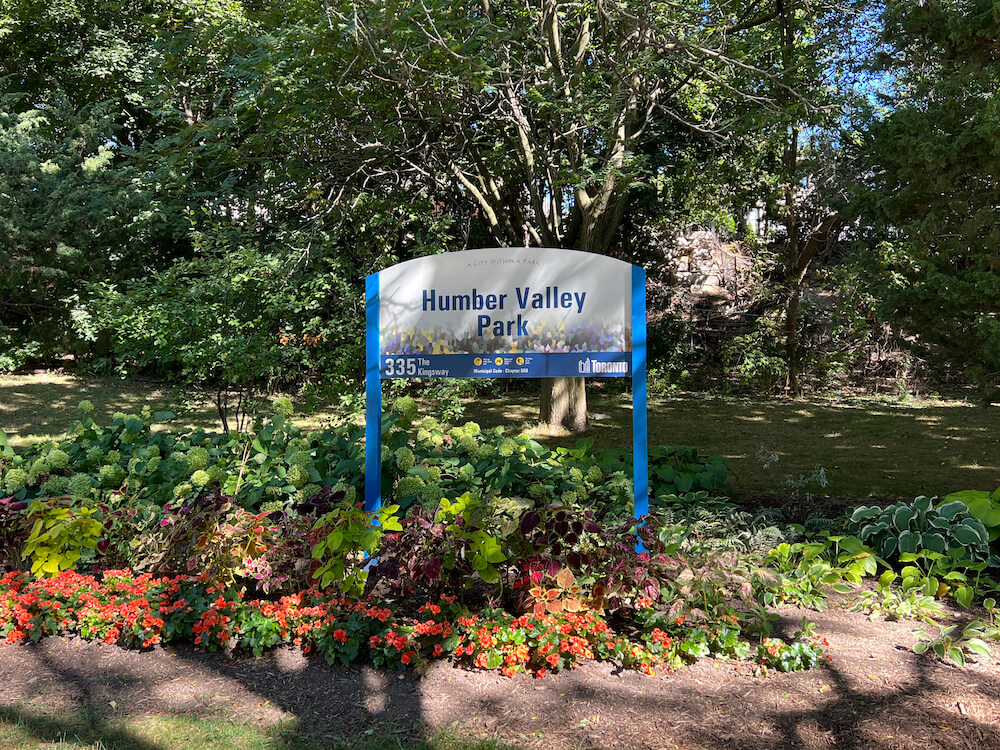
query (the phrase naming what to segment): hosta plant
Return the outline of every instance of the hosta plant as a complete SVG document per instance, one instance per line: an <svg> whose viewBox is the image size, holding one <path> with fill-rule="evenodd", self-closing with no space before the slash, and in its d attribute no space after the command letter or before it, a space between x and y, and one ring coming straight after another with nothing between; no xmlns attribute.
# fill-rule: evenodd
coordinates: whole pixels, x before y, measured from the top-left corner
<svg viewBox="0 0 1000 750"><path fill-rule="evenodd" d="M912 503L901 502L884 508L873 506L860 506L852 512L846 525L847 531L875 550L884 559L894 559L905 553L912 554L924 549L943 554L953 549L963 549L972 560L987 560L989 556L989 536L982 522L971 516L963 503L955 501L942 504L935 508L931 498L920 496Z"/></svg>
<svg viewBox="0 0 1000 750"><path fill-rule="evenodd" d="M945 502L960 502L966 506L971 515L981 521L986 528L991 542L1000 545L1000 502L1000 487L991 492L987 491L967 490L950 494L944 498Z"/></svg>

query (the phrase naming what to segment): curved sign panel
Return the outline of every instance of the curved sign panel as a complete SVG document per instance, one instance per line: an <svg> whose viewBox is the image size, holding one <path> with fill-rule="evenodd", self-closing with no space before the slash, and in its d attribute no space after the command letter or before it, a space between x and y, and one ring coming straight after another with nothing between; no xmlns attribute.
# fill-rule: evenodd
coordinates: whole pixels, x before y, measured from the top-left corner
<svg viewBox="0 0 1000 750"><path fill-rule="evenodd" d="M535 248L493 248L443 254L404 262L378 273L380 375L384 378L448 377L484 377L631 376L633 265L609 257L565 249Z"/></svg>

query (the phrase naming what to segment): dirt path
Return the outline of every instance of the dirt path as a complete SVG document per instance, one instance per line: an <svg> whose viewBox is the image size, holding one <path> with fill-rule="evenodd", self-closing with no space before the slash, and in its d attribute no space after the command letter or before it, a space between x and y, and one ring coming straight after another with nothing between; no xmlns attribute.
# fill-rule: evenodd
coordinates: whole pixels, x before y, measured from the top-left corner
<svg viewBox="0 0 1000 750"><path fill-rule="evenodd" d="M96 715L189 714L231 718L264 726L296 718L310 731L327 738L357 737L365 728L409 734L423 726L446 727L456 723L473 735L499 737L515 745L537 748L955 748L1000 749L1000 667L996 660L960 669L910 652L912 623L870 622L862 616L837 610L807 613L791 609L782 611L782 626L791 632L806 613L830 642L830 666L807 673L754 677L749 664L706 660L677 672L652 678L596 664L536 681L524 675L513 679L457 670L439 663L426 677L333 666L286 649L258 659L197 652L187 647L159 648L143 653L75 640L50 639L32 646L0 647L0 720L29 722L32 714L84 709Z"/></svg>

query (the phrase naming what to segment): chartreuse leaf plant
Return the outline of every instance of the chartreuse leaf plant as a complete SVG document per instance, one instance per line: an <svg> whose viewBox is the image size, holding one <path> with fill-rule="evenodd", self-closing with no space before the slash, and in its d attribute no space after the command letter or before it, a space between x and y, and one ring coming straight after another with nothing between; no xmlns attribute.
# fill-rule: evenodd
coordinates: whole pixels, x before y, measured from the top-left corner
<svg viewBox="0 0 1000 750"><path fill-rule="evenodd" d="M874 590L860 592L851 602L852 611L864 612L872 620L882 617L890 621L905 619L920 620L930 625L935 625L935 617L941 613L943 607L933 596L925 593L919 581L907 578L901 585L893 586L901 577L891 569L882 573Z"/></svg>
<svg viewBox="0 0 1000 750"><path fill-rule="evenodd" d="M72 507L72 500L68 499L36 500L31 502L27 510L31 524L31 530L25 542L23 557L31 561L31 572L39 577L54 576L66 570L73 570L86 552L97 549L105 525L97 518L101 512L99 508L90 508L83 506Z"/></svg>
<svg viewBox="0 0 1000 750"><path fill-rule="evenodd" d="M996 546L1000 537L1000 487L991 492L987 491L967 490L949 494L944 499L945 503L960 502L967 508L970 515L982 522L988 533L990 542Z"/></svg>
<svg viewBox="0 0 1000 750"><path fill-rule="evenodd" d="M906 565L899 571L904 590L919 587L925 594L942 598L948 595L963 608L969 607L974 598L982 596L991 590L997 590L997 582L983 574L988 567L988 562L982 560L974 562L960 548L952 548L945 555L928 550L922 550L914 554L905 553L899 556L900 562Z"/></svg>
<svg viewBox="0 0 1000 750"><path fill-rule="evenodd" d="M816 609L825 609L828 590L846 594L852 591L852 585L859 585L863 578L875 575L878 567L878 559L872 550L854 536L825 536L812 542L781 543L765 556L764 563L776 575L762 583L762 600L767 606L789 603Z"/></svg>

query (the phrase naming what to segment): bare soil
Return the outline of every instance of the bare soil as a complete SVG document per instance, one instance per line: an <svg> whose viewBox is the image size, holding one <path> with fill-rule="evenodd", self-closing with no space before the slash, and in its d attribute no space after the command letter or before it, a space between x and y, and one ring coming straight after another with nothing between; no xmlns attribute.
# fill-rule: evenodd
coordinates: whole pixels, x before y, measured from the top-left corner
<svg viewBox="0 0 1000 750"><path fill-rule="evenodd" d="M267 727L294 719L312 735L330 743L362 735L366 729L397 735L403 743L432 729L449 727L474 736L497 737L518 747L547 748L958 748L1000 749L1000 664L995 660L960 668L911 652L913 623L886 623L836 609L820 612L782 609L780 627L790 634L806 614L829 641L830 665L807 673L754 676L752 664L707 659L673 673L649 677L596 663L538 680L523 675L512 679L436 664L426 676L379 671L369 667L340 667L285 649L260 658L200 652L188 647L167 647L141 652L77 640L49 639L33 646L0 646L0 720L30 721L32 715L84 710L97 717L176 714L221 717Z"/></svg>

